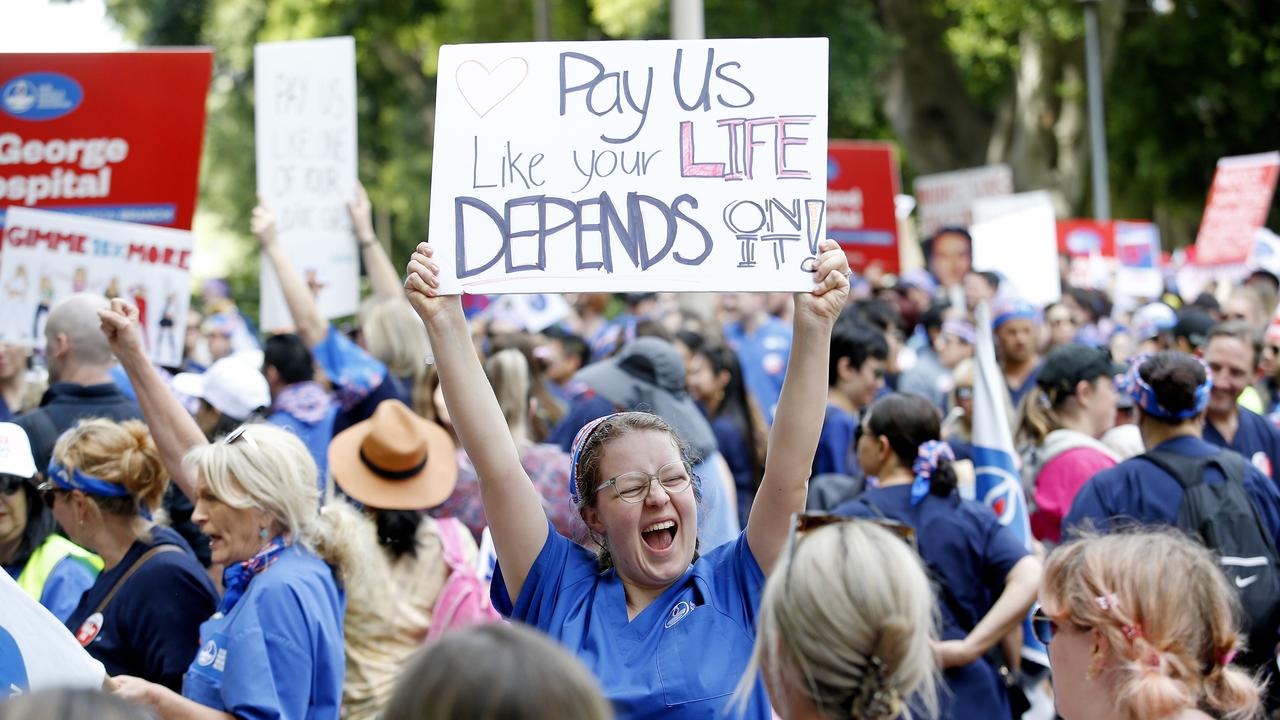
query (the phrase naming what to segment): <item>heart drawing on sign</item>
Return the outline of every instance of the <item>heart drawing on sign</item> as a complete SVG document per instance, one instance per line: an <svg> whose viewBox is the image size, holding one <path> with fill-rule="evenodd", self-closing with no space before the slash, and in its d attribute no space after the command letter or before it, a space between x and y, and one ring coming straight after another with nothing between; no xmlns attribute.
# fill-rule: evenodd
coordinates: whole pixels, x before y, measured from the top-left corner
<svg viewBox="0 0 1280 720"><path fill-rule="evenodd" d="M464 99L477 115L482 118L513 93L528 75L528 63L524 58L512 57L504 60L491 70L478 61L468 60L461 63L455 74L458 87Z"/></svg>

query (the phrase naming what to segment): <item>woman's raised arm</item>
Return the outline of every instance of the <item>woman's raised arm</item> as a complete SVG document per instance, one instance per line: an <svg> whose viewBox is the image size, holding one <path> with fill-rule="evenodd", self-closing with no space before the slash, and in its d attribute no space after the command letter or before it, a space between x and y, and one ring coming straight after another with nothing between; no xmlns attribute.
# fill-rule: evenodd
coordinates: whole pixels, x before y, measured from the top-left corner
<svg viewBox="0 0 1280 720"><path fill-rule="evenodd" d="M818 284L809 292L796 293L794 331L788 366L769 439L764 475L752 507L746 530L749 547L766 576L770 574L785 543L791 515L805 509L809 477L825 414L832 328L849 294L848 264L846 256L835 241L823 240L813 277Z"/></svg>
<svg viewBox="0 0 1280 720"><path fill-rule="evenodd" d="M420 242L409 263L405 289L407 297L428 331L443 394L455 431L476 468L484 508L510 599L515 602L526 578L547 538L548 524L539 494L521 465L517 447L508 430L506 421L475 351L458 296L441 297L438 293L438 266L432 258L432 247Z"/></svg>
<svg viewBox="0 0 1280 720"><path fill-rule="evenodd" d="M182 459L191 448L207 444L207 440L195 421L178 400L145 354L138 329L138 310L126 301L118 298L111 300L110 308L99 310L100 324L113 352L125 371L135 391L139 405L164 464L175 484L194 502L196 478L190 477L183 466Z"/></svg>

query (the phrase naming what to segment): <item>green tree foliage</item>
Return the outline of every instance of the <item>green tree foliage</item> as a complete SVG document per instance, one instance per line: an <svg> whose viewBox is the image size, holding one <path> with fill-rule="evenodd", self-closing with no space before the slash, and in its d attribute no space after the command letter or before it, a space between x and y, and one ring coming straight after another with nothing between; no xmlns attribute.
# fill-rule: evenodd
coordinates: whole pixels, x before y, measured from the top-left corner
<svg viewBox="0 0 1280 720"><path fill-rule="evenodd" d="M994 161L1011 162L1020 189L1053 188L1064 213L1079 214L1087 209L1082 23L1078 0L704 0L708 37L828 37L830 41L830 124L832 137L892 138L900 142L907 176ZM357 40L360 172L374 202L376 227L398 260L427 234L436 64L439 47L447 43L666 37L670 0L275 0L269 4L253 0L107 0L108 10L138 45L210 45L215 51L215 75L210 98L200 206L241 237L245 256L257 258L247 237L247 219L254 200L253 105L253 47L256 42L350 34ZM1194 232L1215 161L1220 156L1280 148L1280 5L1239 0L1174 0L1174 12L1160 16L1141 0L1102 0L1101 9L1108 81L1107 108L1113 202L1117 216L1155 217L1169 236L1184 241ZM239 263L232 284L239 298L256 299L256 262Z"/></svg>

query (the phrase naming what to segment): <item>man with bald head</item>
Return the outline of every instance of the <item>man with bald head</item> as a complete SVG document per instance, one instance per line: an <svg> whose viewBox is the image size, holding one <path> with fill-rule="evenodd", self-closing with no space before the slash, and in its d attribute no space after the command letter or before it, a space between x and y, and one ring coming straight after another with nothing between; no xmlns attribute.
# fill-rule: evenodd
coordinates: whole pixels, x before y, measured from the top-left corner
<svg viewBox="0 0 1280 720"><path fill-rule="evenodd" d="M37 467L42 470L47 466L55 443L60 434L85 418L101 417L114 420L143 419L139 409L114 383L110 375L115 359L100 326L98 310L110 306L102 295L80 293L66 298L52 308L45 327L46 355L50 385L39 407L13 420L23 427L30 439Z"/></svg>

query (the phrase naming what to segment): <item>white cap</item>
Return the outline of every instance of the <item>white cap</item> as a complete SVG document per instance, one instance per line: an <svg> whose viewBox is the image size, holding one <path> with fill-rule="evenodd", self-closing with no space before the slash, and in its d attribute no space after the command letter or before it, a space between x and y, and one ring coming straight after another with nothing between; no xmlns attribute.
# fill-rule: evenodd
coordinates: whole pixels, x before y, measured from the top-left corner
<svg viewBox="0 0 1280 720"><path fill-rule="evenodd" d="M26 478L31 478L37 473L28 436L22 427L12 423L5 422L0 424L0 474L14 475Z"/></svg>
<svg viewBox="0 0 1280 720"><path fill-rule="evenodd" d="M266 379L258 368L235 356L231 356L215 361L203 374L191 373L180 373L173 378L174 389L186 396L203 399L219 412L237 421L247 420L253 411L261 407L269 407L271 403L270 391Z"/></svg>

